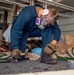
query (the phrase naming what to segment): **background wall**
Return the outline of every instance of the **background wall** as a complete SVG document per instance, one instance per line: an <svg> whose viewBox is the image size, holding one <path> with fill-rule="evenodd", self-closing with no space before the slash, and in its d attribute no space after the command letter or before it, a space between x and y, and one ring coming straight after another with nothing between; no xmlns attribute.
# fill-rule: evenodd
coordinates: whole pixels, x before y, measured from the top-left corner
<svg viewBox="0 0 74 75"><path fill-rule="evenodd" d="M70 18L64 18L59 20L58 23L63 35L68 34L68 33L74 35L74 17Z"/></svg>

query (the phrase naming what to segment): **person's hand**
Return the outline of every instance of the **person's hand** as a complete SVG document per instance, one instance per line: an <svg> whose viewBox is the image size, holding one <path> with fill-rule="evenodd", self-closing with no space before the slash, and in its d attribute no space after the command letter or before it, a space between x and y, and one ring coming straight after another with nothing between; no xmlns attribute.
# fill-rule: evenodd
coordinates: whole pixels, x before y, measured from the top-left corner
<svg viewBox="0 0 74 75"><path fill-rule="evenodd" d="M12 52L12 57L16 59L19 59L21 57L21 53L23 53L18 49L14 49Z"/></svg>
<svg viewBox="0 0 74 75"><path fill-rule="evenodd" d="M55 45L51 42L49 45L48 43L44 49L44 53L50 55L55 51Z"/></svg>

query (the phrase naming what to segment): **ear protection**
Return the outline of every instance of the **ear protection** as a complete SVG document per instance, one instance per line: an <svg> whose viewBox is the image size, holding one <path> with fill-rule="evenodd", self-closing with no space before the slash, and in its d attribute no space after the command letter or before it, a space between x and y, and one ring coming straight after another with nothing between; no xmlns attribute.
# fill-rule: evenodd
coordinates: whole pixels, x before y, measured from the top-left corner
<svg viewBox="0 0 74 75"><path fill-rule="evenodd" d="M49 10L48 9L44 9L42 12L43 17L44 16L48 14L49 12Z"/></svg>

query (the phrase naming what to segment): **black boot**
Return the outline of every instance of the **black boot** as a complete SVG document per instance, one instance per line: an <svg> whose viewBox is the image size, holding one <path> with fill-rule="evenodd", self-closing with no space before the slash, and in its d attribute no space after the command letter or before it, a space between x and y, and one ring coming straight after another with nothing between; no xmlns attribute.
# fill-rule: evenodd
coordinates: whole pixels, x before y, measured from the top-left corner
<svg viewBox="0 0 74 75"><path fill-rule="evenodd" d="M52 64L57 64L57 60L53 58L49 55L46 54L42 56L41 59L41 63Z"/></svg>

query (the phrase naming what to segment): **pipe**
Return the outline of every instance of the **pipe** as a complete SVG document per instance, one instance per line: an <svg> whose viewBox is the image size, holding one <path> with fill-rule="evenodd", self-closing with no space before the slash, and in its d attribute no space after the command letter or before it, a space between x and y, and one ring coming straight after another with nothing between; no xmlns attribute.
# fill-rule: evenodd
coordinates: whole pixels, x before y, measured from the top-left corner
<svg viewBox="0 0 74 75"><path fill-rule="evenodd" d="M53 2L46 0L47 1L43 0L36 0L38 1L52 5L58 7L62 8L67 10L74 11L74 8L70 6L63 4L55 2ZM21 6L22 7L27 6L25 5L24 4L12 1L8 1L2 0L0 2L2 2L12 4L17 4ZM25 0L22 1L27 2Z"/></svg>
<svg viewBox="0 0 74 75"><path fill-rule="evenodd" d="M1 6L0 5L0 9L4 9L13 11L13 9Z"/></svg>
<svg viewBox="0 0 74 75"><path fill-rule="evenodd" d="M70 6L63 4L55 2L53 2L46 0L37 0L37 1L49 4L50 5L51 5L62 8L68 10L73 11L74 13L74 8Z"/></svg>
<svg viewBox="0 0 74 75"><path fill-rule="evenodd" d="M60 13L58 13L59 16L63 18L71 18L72 16Z"/></svg>
<svg viewBox="0 0 74 75"><path fill-rule="evenodd" d="M20 1L27 2L29 3L29 1L27 0L22 0Z"/></svg>
<svg viewBox="0 0 74 75"><path fill-rule="evenodd" d="M55 6L58 6L59 5L60 6L60 3L52 2L47 0L47 1L44 1L44 0L36 0L44 3L50 4ZM21 4L21 3L13 2L13 1L4 1L4 0L2 1L2 0L0 2L8 3L8 4ZM73 16L65 15L65 14L61 14L59 13L59 14L61 17L72 17ZM74 8L73 7L67 6L67 5L61 4L61 5L64 5L63 8L64 8L64 6L68 7L67 10L69 10L68 8L69 8L69 7L72 8L71 11L74 11ZM2 7L1 5L0 8L3 8L4 9L14 10L10 8ZM26 0L22 0L22 1L26 2ZM23 4L24 6L23 6L24 7L24 6L28 6ZM29 1L27 1L28 3ZM65 9L66 9L66 8ZM73 10L72 10L73 9Z"/></svg>
<svg viewBox="0 0 74 75"><path fill-rule="evenodd" d="M1 0L0 2L7 3L8 4L12 4L10 5L15 4L16 4L21 7L23 7L27 6L27 5L20 3L12 1Z"/></svg>

